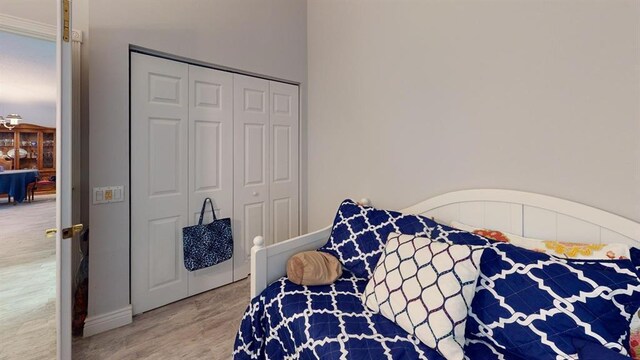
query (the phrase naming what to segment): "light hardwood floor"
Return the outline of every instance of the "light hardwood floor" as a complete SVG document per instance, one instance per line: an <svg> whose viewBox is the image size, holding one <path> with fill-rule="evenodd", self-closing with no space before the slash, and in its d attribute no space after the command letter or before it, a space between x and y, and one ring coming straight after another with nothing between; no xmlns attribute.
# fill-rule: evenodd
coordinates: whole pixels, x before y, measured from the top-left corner
<svg viewBox="0 0 640 360"><path fill-rule="evenodd" d="M55 241L44 237L44 230L55 226L55 196L38 196L33 204L8 205L0 200L0 360L23 360L55 359L56 344L55 313ZM76 338L73 342L73 359L230 359L235 336L243 313L249 302L249 281L246 279L148 312L135 317L133 324L87 338Z"/></svg>
<svg viewBox="0 0 640 360"><path fill-rule="evenodd" d="M37 196L34 202L15 205L6 204L6 199L0 199L0 359L54 359L56 351L55 306L55 240L44 238L44 229L55 227L55 195Z"/></svg>
<svg viewBox="0 0 640 360"><path fill-rule="evenodd" d="M87 338L75 339L73 345L73 359L225 359L230 359L233 348L233 344L242 316L249 302L249 281L247 279L153 310L135 317L132 324Z"/></svg>

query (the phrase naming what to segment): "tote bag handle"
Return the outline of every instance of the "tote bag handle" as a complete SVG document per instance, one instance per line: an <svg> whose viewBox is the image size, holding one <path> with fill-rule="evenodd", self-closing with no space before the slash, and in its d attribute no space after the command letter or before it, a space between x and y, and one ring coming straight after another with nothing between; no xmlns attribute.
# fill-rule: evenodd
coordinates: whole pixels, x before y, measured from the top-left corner
<svg viewBox="0 0 640 360"><path fill-rule="evenodd" d="M207 202L210 204L211 209L214 221L217 220L215 212L211 198L207 197L204 201L202 207L199 219L198 225L202 225L203 220L205 211L205 209Z"/></svg>

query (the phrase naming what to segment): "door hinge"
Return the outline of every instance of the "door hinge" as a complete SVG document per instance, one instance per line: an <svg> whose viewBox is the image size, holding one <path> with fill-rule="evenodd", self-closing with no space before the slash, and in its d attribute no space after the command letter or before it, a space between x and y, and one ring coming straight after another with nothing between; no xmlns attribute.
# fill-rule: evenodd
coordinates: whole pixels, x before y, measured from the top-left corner
<svg viewBox="0 0 640 360"><path fill-rule="evenodd" d="M63 2L63 37L62 35L64 43L65 42L69 42L70 26L70 1L68 0L62 0Z"/></svg>

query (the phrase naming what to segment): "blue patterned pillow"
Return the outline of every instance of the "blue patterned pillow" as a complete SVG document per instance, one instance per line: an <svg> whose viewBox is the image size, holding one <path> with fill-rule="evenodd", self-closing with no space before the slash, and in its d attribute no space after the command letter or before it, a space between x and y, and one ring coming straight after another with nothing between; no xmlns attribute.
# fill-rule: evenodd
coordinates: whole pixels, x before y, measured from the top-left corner
<svg viewBox="0 0 640 360"><path fill-rule="evenodd" d="M480 236L439 224L432 220L422 216L414 215L362 206L351 200L344 200L341 204L334 219L333 228L328 242L318 250L331 254L340 260L344 268L360 278L369 279L372 275L383 249L389 234L393 232L410 235L424 236L434 240L444 241L450 244L484 245L490 242L486 239Z"/></svg>
<svg viewBox="0 0 640 360"><path fill-rule="evenodd" d="M578 354L578 358L581 360L629 360L629 357L622 355L618 352L607 348L601 345L579 339L574 339L573 343L577 350Z"/></svg>
<svg viewBox="0 0 640 360"><path fill-rule="evenodd" d="M509 244L496 244L484 251L481 261L481 273L467 323L467 338L484 338L507 352L524 358L539 359L567 359L576 356L577 350L573 343L575 338L598 344L623 354L627 355L630 319L640 305L640 282L631 261L570 261L516 247Z"/></svg>

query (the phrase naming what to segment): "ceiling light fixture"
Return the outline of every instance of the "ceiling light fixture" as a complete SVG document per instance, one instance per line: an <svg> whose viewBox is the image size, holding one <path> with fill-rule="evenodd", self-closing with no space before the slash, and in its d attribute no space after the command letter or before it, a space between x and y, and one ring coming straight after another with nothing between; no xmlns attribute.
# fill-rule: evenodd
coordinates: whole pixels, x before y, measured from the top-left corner
<svg viewBox="0 0 640 360"><path fill-rule="evenodd" d="M22 121L22 117L20 115L16 114L8 114L4 119L1 115L0 118L0 125L2 125L6 128L10 130L11 130L16 126Z"/></svg>

